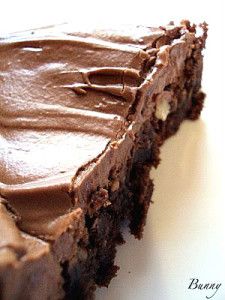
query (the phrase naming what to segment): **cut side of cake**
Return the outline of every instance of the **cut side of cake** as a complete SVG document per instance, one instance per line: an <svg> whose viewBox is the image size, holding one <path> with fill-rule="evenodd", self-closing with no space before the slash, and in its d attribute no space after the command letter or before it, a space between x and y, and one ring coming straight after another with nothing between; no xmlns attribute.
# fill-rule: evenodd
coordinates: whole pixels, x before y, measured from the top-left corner
<svg viewBox="0 0 225 300"><path fill-rule="evenodd" d="M108 30L77 30L67 25L46 28L11 34L0 38L0 264L0 299L93 299L96 286L107 286L118 270L114 263L116 246L124 242L121 232L122 224L127 223L135 237L141 238L153 190L153 183L148 174L152 167L157 167L160 160L160 147L166 138L175 133L184 119L197 119L203 106L204 95L201 91L202 53L207 35L207 24L191 25L187 20L178 25L171 23L164 27L127 26Z"/></svg>

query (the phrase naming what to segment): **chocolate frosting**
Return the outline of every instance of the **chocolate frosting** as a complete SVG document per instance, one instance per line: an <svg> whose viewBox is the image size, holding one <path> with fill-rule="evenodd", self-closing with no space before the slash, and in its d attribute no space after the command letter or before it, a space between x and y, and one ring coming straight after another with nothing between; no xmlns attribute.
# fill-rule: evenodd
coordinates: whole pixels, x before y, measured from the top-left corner
<svg viewBox="0 0 225 300"><path fill-rule="evenodd" d="M138 95L141 90L144 97L147 85L149 89L155 71L150 64L152 56L151 48L155 48L160 39L166 36L166 30L148 27L134 27L122 30L104 30L79 32L72 32L68 26L50 28L13 34L0 39L0 195L10 203L20 218L18 223L21 229L32 234L51 236L59 232L54 226L63 215L70 214L71 210L76 204L76 198L73 197L74 187L79 187L81 180L80 172L89 166L94 170L103 153L107 154L110 162L109 150L112 141L121 141L125 138L124 134L131 124L129 116L135 113ZM157 70L167 65L168 48L164 48L159 51ZM161 84L169 81L170 72ZM183 51L186 56L187 49ZM176 28L176 33L181 28ZM152 95L150 90L147 95ZM85 189L90 189L86 184Z"/></svg>

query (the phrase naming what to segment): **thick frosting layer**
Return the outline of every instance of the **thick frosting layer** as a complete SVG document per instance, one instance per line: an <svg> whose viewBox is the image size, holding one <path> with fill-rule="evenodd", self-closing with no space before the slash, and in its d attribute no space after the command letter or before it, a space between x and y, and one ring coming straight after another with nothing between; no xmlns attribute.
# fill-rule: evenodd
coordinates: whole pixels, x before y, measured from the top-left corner
<svg viewBox="0 0 225 300"><path fill-rule="evenodd" d="M66 173L76 173L77 169L99 155L105 148L110 139L114 138L122 126L130 106L134 100L137 86L140 79L140 70L147 55L136 49L110 43L104 43L85 38L62 36L39 37L31 35L30 38L26 37L10 38L2 41L0 47L0 56L1 122L1 182L7 186L3 186L4 191L12 185L34 182L43 178L62 177L64 182Z"/></svg>

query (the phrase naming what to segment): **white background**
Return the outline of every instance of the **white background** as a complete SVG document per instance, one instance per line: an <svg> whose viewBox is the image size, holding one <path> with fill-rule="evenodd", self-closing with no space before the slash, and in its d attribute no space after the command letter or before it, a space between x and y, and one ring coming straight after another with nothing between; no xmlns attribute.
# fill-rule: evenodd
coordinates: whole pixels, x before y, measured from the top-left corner
<svg viewBox="0 0 225 300"><path fill-rule="evenodd" d="M160 25L165 24L172 20L180 20L186 18L196 22L207 21L209 25L209 36L205 53L205 61L203 83L204 90L207 94L205 106L201 119L196 122L185 121L178 134L166 142L162 149L162 163L152 176L155 180L154 204L150 209L143 239L139 242L125 232L127 243L119 248L116 261L121 268L117 277L113 279L108 289L104 288L97 291L96 300L132 299L147 300L200 300L212 295L210 291L187 290L191 278L197 278L203 283L217 282L223 284L212 299L225 300L225 169L224 165L225 149L223 142L225 137L225 78L224 65L225 8L222 0L194 1L177 1L173 0L163 1L131 1L81 1L31 1L1 1L0 33L32 28L56 23L71 22L79 24L103 25L118 24L135 24Z"/></svg>

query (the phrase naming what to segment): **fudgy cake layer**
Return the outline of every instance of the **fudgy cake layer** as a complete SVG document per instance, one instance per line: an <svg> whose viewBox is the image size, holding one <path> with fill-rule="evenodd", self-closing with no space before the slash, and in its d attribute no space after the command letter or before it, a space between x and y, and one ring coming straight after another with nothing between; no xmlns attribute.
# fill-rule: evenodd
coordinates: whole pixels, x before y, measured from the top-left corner
<svg viewBox="0 0 225 300"><path fill-rule="evenodd" d="M174 133L185 116L193 119L198 116L202 107L203 95L199 92L202 72L202 50L205 44L206 27L202 24L202 35L196 36L196 27L184 21L180 26L170 25L166 27L154 28L141 26L122 30L73 32L67 27L44 29L11 35L0 40L0 88L1 92L0 133L1 142L0 159L1 234L0 239L0 281L1 299L58 299L76 296L82 298L92 297L96 285L107 285L118 269L114 265L115 245L122 242L120 227L125 220L129 221L131 232L140 238L154 185L149 178L149 170L159 162L159 147L166 137ZM11 286L14 279L18 284Z"/></svg>
<svg viewBox="0 0 225 300"><path fill-rule="evenodd" d="M173 84L170 88L176 94L177 100L177 105L175 110L169 114L165 121L159 120L153 116L145 122L136 137L134 146L131 151L130 157L123 165L124 171L119 166L119 170L113 170L114 175L109 178L114 184L117 182L123 182L123 184L119 189L108 192L108 190L102 190L98 191L93 195L94 203L98 203L98 200L103 199L112 205L100 208L95 214L86 215L86 225L88 229L89 237L87 246L88 250L88 255L85 260L75 264L71 263L66 264L65 268L67 276L66 281L67 299L73 299L74 295L76 299L93 299L96 286L107 286L115 275L119 267L114 265L114 261L116 253L116 246L124 242L121 231L125 220L128 221L128 225L132 234L137 238L141 238L143 229L151 199L154 186L153 182L150 177L150 172L152 167L157 167L160 161L160 147L166 138L176 133L181 123L184 119L190 119L194 120L198 118L203 106L204 94L199 91L200 82L195 80L201 64L197 65L193 59L191 66L189 62L186 62L184 71L179 81ZM190 68L194 70L190 76ZM189 97L183 97L184 93Z"/></svg>

